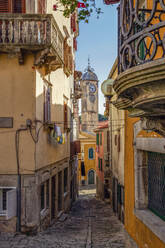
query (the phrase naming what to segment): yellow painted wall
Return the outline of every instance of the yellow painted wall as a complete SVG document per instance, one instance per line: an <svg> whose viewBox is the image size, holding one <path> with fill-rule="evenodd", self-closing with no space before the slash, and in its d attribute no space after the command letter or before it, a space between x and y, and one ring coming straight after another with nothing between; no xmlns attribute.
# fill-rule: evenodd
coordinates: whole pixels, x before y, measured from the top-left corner
<svg viewBox="0 0 165 248"><path fill-rule="evenodd" d="M95 156L96 146L96 142L95 144L93 140L93 142L87 139L86 140L82 140L80 141L81 147L81 151L85 152L84 153L84 157L85 171L86 174L84 178L83 179L84 180L88 180L88 174L89 170L93 169L96 173L96 160ZM81 162L82 156L80 152L79 157L79 168L78 179L80 183L82 179L81 177ZM94 150L94 158L93 160L89 159L88 158L88 152L89 148L93 148Z"/></svg>
<svg viewBox="0 0 165 248"><path fill-rule="evenodd" d="M13 117L13 128L0 128L0 174L16 174L17 172L16 158L15 143L15 133L18 128L26 126L26 119L30 118L31 119L35 119L35 71L32 67L34 60L34 56L30 55L24 57L25 64L21 66L19 65L17 57L8 57L8 55L0 55L0 72L1 80L0 101L1 105L0 110L0 117ZM30 135L28 131L20 132L20 172L23 173L31 174L35 167L35 161L34 156L35 146Z"/></svg>
<svg viewBox="0 0 165 248"><path fill-rule="evenodd" d="M128 111L124 114L126 115L125 128L125 166L124 170L125 192L125 227L128 232L131 236L136 241L139 246L139 248L165 248L165 244L164 244L155 236L153 232L151 232L149 228L148 228L134 215L135 199L135 184L134 177L135 179L134 170L134 155L133 142L134 124L140 119L136 118L129 118L128 115Z"/></svg>
<svg viewBox="0 0 165 248"><path fill-rule="evenodd" d="M96 171L96 166L95 153L96 145L94 144L84 144L84 162L86 170L86 173L85 180L89 179L88 178L88 174L89 170L93 169L94 170ZM88 150L91 148L95 149L94 150L94 158L93 160L89 159L88 158Z"/></svg>

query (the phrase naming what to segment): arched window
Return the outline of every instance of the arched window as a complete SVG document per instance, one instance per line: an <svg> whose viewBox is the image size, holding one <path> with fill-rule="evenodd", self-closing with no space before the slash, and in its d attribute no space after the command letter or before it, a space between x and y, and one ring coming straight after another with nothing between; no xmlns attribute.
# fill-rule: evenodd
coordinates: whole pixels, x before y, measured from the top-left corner
<svg viewBox="0 0 165 248"><path fill-rule="evenodd" d="M88 158L90 159L94 159L94 149L93 148L89 148L88 153Z"/></svg>

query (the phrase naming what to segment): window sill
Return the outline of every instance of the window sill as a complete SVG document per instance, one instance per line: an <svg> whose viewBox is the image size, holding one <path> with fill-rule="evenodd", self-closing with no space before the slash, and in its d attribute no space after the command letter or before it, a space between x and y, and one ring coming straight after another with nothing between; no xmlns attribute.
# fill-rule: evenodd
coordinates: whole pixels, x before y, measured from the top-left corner
<svg viewBox="0 0 165 248"><path fill-rule="evenodd" d="M136 209L135 208L134 214L135 212L135 216L153 232L159 239L165 243L165 237L164 233L165 227L165 221L164 221L157 216L149 210L147 209L142 210Z"/></svg>

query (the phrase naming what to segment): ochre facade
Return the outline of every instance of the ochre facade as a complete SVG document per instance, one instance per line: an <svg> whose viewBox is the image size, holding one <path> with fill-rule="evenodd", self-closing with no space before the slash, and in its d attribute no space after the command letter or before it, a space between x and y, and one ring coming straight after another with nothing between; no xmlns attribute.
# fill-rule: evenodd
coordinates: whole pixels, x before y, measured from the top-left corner
<svg viewBox="0 0 165 248"><path fill-rule="evenodd" d="M134 124L140 120L137 118L130 118L128 117L128 113L126 110L125 115L126 119L125 124L125 148L126 146L125 153L125 165L124 169L125 175L125 209L125 227L128 232L134 239L137 243L139 247L140 248L153 248L157 247L161 248L165 248L165 244L145 225L136 217L134 213L135 207L135 178L134 157L134 147L132 146L134 138L133 136L134 130ZM141 136L148 138L150 138L152 134L148 135L147 136L145 131L141 132ZM157 135L155 136L159 137L161 136Z"/></svg>
<svg viewBox="0 0 165 248"><path fill-rule="evenodd" d="M85 132L80 132L79 138L80 142L81 152L79 155L79 184L82 185L86 185L90 184L89 177L90 172L93 173L93 183L91 180L91 184L94 184L96 183L96 159L95 155L96 147L96 138L94 134L89 134ZM89 158L89 149L93 149L93 158ZM84 166L85 171L85 175L82 175L82 166ZM84 165L81 164L83 163Z"/></svg>

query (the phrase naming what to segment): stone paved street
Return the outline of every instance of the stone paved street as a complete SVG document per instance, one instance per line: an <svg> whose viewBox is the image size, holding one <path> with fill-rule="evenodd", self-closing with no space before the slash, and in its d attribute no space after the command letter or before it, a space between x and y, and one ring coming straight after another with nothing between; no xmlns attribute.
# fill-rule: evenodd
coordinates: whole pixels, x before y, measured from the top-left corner
<svg viewBox="0 0 165 248"><path fill-rule="evenodd" d="M108 204L106 204L100 201L96 200L95 195L95 188L89 188L85 186L80 192L79 198L73 206L71 211L65 220L61 218L61 222L60 220L46 230L34 236L18 235L8 234L4 234L4 233L0 235L0 248L73 248L107 248L127 248L127 245L125 245L126 239L125 233L122 224L118 220L113 214L111 209Z"/></svg>

